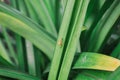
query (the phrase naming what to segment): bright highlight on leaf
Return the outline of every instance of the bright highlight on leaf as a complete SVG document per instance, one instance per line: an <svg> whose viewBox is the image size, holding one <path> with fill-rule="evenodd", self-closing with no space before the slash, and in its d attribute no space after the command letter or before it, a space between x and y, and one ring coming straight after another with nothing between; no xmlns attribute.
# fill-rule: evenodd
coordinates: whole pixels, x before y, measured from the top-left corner
<svg viewBox="0 0 120 80"><path fill-rule="evenodd" d="M100 70L113 71L120 66L120 60L117 59L112 57L101 54L89 52L82 52L79 57L75 64L74 63L73 69L95 69Z"/></svg>

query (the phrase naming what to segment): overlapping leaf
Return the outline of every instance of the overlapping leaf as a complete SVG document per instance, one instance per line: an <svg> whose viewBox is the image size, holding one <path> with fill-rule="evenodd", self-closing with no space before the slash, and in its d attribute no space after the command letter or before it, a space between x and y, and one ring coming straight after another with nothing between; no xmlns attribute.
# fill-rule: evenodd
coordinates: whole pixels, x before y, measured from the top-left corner
<svg viewBox="0 0 120 80"><path fill-rule="evenodd" d="M46 57L47 55L49 59L52 59L53 55L53 51L55 44L55 38L54 38L47 32L41 27L33 21L25 16L22 15L17 11L11 8L7 8L10 6L5 6L7 5L1 3L0 6L0 24L1 24L13 31L19 34L29 40L40 49L46 54Z"/></svg>

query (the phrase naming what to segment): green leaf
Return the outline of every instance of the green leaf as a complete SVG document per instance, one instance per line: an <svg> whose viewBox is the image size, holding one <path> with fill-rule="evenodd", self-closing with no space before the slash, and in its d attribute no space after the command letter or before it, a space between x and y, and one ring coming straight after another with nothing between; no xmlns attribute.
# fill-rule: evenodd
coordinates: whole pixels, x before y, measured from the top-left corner
<svg viewBox="0 0 120 80"><path fill-rule="evenodd" d="M27 58L28 70L29 74L36 76L34 75L36 75L35 64L35 58L34 54L36 54L34 52L33 45L31 44L32 43L26 40L25 43L26 41L26 46Z"/></svg>
<svg viewBox="0 0 120 80"><path fill-rule="evenodd" d="M66 39L67 32L69 25L72 14L72 11L74 6L75 0L68 0L68 1L65 11L63 19L61 26L61 27L58 38L55 50L54 55L52 62L52 63L49 75L48 80L56 80L58 72L59 72L60 63L62 56L62 52L64 48L62 47L66 44L64 43L65 41L65 37Z"/></svg>
<svg viewBox="0 0 120 80"><path fill-rule="evenodd" d="M89 44L88 51L93 51L97 52L101 47L107 35L111 29L117 19L119 18L120 12L119 7L120 9L120 1L118 0L114 0L113 4L110 6L110 7L105 13L99 21L91 34L89 42L88 46Z"/></svg>
<svg viewBox="0 0 120 80"><path fill-rule="evenodd" d="M27 48L24 47L25 45L24 46L25 42L21 36L17 34L15 35L16 45L16 50L18 61L18 65L20 70L23 71L27 71L25 70L26 68L27 63L26 65L27 62L26 55L26 53L25 49Z"/></svg>
<svg viewBox="0 0 120 80"><path fill-rule="evenodd" d="M81 33L84 20L87 8L87 6L89 2L90 1L83 1L83 4L80 0L75 2L70 0L67 4L66 7L64 14L63 19L60 30L57 43L56 46L56 47L53 60L52 65L50 72L49 78L50 80L54 80L57 76L56 75L58 74L58 78L60 80L66 80L68 76L71 66L74 56L76 49L77 44L79 39L80 33ZM72 11L72 9L75 9L73 12L76 12L72 15L71 16ZM68 9L71 8L71 10ZM54 69L54 74L53 72ZM69 12L69 16L68 14ZM57 58L57 62L56 60ZM74 4L75 3L77 4ZM74 8L73 7L74 5ZM54 76L56 77L53 77Z"/></svg>
<svg viewBox="0 0 120 80"><path fill-rule="evenodd" d="M0 75L3 76L12 78L22 80L39 80L39 78L33 76L20 72L8 69L6 69L0 68Z"/></svg>
<svg viewBox="0 0 120 80"><path fill-rule="evenodd" d="M43 0L33 0L35 1L31 0L27 0L30 2L38 16L41 22L45 28L50 34L51 32L51 36L52 35L55 37L57 37L57 33L55 25L55 23L53 21L55 20L52 20L52 18L48 11L50 10L47 10L47 8ZM54 34L53 35L53 33L54 33Z"/></svg>
<svg viewBox="0 0 120 80"><path fill-rule="evenodd" d="M10 0L10 5L15 8L17 7L17 5L16 0Z"/></svg>
<svg viewBox="0 0 120 80"><path fill-rule="evenodd" d="M55 44L55 38L53 37L41 27L33 21L25 16L24 16L17 11L12 9L13 8L7 8L9 7L4 4L0 4L0 24L1 24L13 31L17 33L23 37L29 40L30 41L36 46L43 51L46 55L51 60L53 56L53 52Z"/></svg>
<svg viewBox="0 0 120 80"><path fill-rule="evenodd" d="M67 46L65 48L65 52L63 52L64 54L62 63L58 79L61 80L67 80L67 78L69 74L71 67L74 57L76 50L76 49L79 39L82 29L82 28L84 21L88 5L90 0L82 0L84 1L78 0L80 1L76 1L75 10L76 14L75 12L74 15L72 17L70 27L69 26L70 31L69 31L67 36L68 40L67 39L68 43Z"/></svg>
<svg viewBox="0 0 120 80"><path fill-rule="evenodd" d="M15 65L13 63L9 62L4 58L1 56L0 57L0 66L5 67L7 67L5 66L12 68L10 67L15 67Z"/></svg>
<svg viewBox="0 0 120 80"><path fill-rule="evenodd" d="M107 1L109 0L101 0L95 1L97 0L91 0L89 5L86 17L84 24L88 29L89 30L84 31L81 37L81 44L84 51L88 50L86 48L90 45L87 45L87 43L92 32L96 26L96 25L99 21L108 8L110 7L113 2L113 0ZM100 4L100 8L98 8L99 5L97 4Z"/></svg>
<svg viewBox="0 0 120 80"><path fill-rule="evenodd" d="M61 1L57 1L57 7L58 7L57 12L58 14L57 15L58 23L59 27L62 21L65 10L66 6L68 0L59 0Z"/></svg>
<svg viewBox="0 0 120 80"><path fill-rule="evenodd" d="M86 76L86 75L79 73L81 74L79 74L75 77L76 78L72 80L97 80L89 76Z"/></svg>
<svg viewBox="0 0 120 80"><path fill-rule="evenodd" d="M73 67L73 69L95 69L100 70L113 71L117 68L118 68L119 65L120 67L120 60L117 59L112 57L101 54L89 52L82 52L79 57L75 63Z"/></svg>
<svg viewBox="0 0 120 80"><path fill-rule="evenodd" d="M93 70L83 70L82 72L78 73L78 74L75 78L74 80L106 80L108 77L112 72L103 71Z"/></svg>
<svg viewBox="0 0 120 80"><path fill-rule="evenodd" d="M19 69L22 71L27 71L25 69L27 68L25 67L27 62L25 49L22 49L26 47L23 47L25 43L25 42L21 36L17 34L15 34L16 40L16 47L17 51L16 49L19 63ZM15 8L19 10L23 15L27 15L27 11L26 6L24 2L24 0L19 1L21 0L15 0L16 2L15 6L16 4L17 6L13 8ZM11 6L12 6L12 5L11 4Z"/></svg>
<svg viewBox="0 0 120 80"><path fill-rule="evenodd" d="M116 57L120 54L120 41L112 52L111 55L111 56Z"/></svg>
<svg viewBox="0 0 120 80"><path fill-rule="evenodd" d="M53 8L52 9L52 4L50 0L43 0L46 7L54 23L55 23L55 12Z"/></svg>
<svg viewBox="0 0 120 80"><path fill-rule="evenodd" d="M36 76L39 77L39 80L42 80L42 74L43 76L42 72L41 61L41 57L43 57L39 54L42 54L40 50L34 46L34 51L35 55L34 53L35 60L35 64Z"/></svg>
<svg viewBox="0 0 120 80"><path fill-rule="evenodd" d="M0 56L4 58L2 59L4 59L10 63L12 63L12 62L9 56L8 55L8 54L1 41L1 38L0 41Z"/></svg>
<svg viewBox="0 0 120 80"><path fill-rule="evenodd" d="M38 18L37 14L34 9L34 8L30 3L28 0L24 0L25 2L28 13L28 16L36 22L40 24L41 24Z"/></svg>
<svg viewBox="0 0 120 80"><path fill-rule="evenodd" d="M7 32L6 28L3 27L2 30L3 30L3 34L5 38L7 44L10 54L13 58L16 64L18 64L17 56L14 50L13 46L11 42L10 37Z"/></svg>
<svg viewBox="0 0 120 80"><path fill-rule="evenodd" d="M17 6L17 8L22 14L27 15L27 11L26 6L24 0L16 0Z"/></svg>
<svg viewBox="0 0 120 80"><path fill-rule="evenodd" d="M120 76L120 67L119 67L109 76L108 77L106 80L119 80L120 78L119 74Z"/></svg>

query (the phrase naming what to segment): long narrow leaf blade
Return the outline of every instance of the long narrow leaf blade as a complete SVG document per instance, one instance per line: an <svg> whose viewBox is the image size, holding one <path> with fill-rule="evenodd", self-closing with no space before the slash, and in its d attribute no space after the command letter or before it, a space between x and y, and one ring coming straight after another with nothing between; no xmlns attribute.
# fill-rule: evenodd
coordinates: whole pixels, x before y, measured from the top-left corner
<svg viewBox="0 0 120 80"><path fill-rule="evenodd" d="M113 51L112 50L111 56L116 57L120 54L119 51L120 53L120 41L118 44Z"/></svg>
<svg viewBox="0 0 120 80"><path fill-rule="evenodd" d="M76 19L72 18L74 21L71 20L71 24L73 21L73 25L70 25L69 30L71 28L73 29L69 32L68 30L68 34L70 34L66 37L68 37L68 42L67 47L66 47L64 56L61 67L59 75L59 78L57 79L62 80L67 80L71 67L74 57L76 50L76 49L79 39L82 29L82 28L84 21L87 9L87 7L89 3L90 0L82 0L84 1L78 0L77 2L76 0L77 6L75 6L76 10L75 8L76 15L75 13L72 17L76 17L74 18Z"/></svg>
<svg viewBox="0 0 120 80"><path fill-rule="evenodd" d="M52 18L49 13L45 5L43 0L36 0L32 1L34 0L29 0L29 1L34 8L34 9L36 12L42 24L44 25L45 29L55 37L57 37L57 32L55 27L55 23L53 21L55 20L52 20ZM52 34L53 33L55 34Z"/></svg>
<svg viewBox="0 0 120 80"><path fill-rule="evenodd" d="M1 56L7 61L11 63L11 60L7 53L7 52L4 47L1 41L1 38L0 41L0 56Z"/></svg>
<svg viewBox="0 0 120 80"><path fill-rule="evenodd" d="M119 11L120 5L120 1L118 0L114 0L113 4L111 6L102 17L101 20L100 19L97 25L93 31L90 38L89 42L88 46L89 45L88 51L96 51L97 52L101 47L107 35L111 29L116 20L119 18L120 14L120 9Z"/></svg>
<svg viewBox="0 0 120 80"><path fill-rule="evenodd" d="M66 39L67 32L69 25L72 13L75 1L73 0L68 0L68 1L64 15L63 20L61 26L61 30L60 30L57 42L55 50L54 55L52 62L52 63L49 75L48 80L56 80L57 79L57 75L59 71L60 61L61 61L63 48L65 44L64 41L65 43L65 37ZM68 14L69 12L69 16Z"/></svg>
<svg viewBox="0 0 120 80"><path fill-rule="evenodd" d="M2 28L5 39L8 46L9 51L14 60L17 65L18 63L17 56L15 52L12 44L9 36L7 32L6 28Z"/></svg>
<svg viewBox="0 0 120 80"><path fill-rule="evenodd" d="M1 24L13 31L19 34L30 41L40 49L46 54L46 57L47 55L49 59L52 59L53 55L53 52L55 44L55 38L53 37L41 27L38 28L39 25L38 25L33 21L26 17L21 15L18 11L16 11L11 8L10 9L12 10L9 10L9 8L2 4L0 4L0 24Z"/></svg>
<svg viewBox="0 0 120 80"><path fill-rule="evenodd" d="M3 76L12 78L22 80L39 80L39 78L33 76L23 73L17 71L6 69L0 68L0 75Z"/></svg>

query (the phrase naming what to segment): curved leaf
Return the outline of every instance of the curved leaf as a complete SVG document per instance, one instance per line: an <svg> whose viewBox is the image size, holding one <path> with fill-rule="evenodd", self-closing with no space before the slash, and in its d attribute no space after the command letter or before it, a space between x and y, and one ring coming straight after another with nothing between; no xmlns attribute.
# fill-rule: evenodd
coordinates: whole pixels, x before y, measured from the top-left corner
<svg viewBox="0 0 120 80"><path fill-rule="evenodd" d="M6 69L0 68L0 75L3 76L17 79L22 80L39 80L39 78L33 76L23 73L17 71Z"/></svg>
<svg viewBox="0 0 120 80"><path fill-rule="evenodd" d="M116 59L112 57L101 54L94 53L90 52L84 52L81 54L80 55L73 67L73 69L95 69L99 70L114 71L119 65L120 67L120 60Z"/></svg>
<svg viewBox="0 0 120 80"><path fill-rule="evenodd" d="M36 46L44 52L49 59L52 59L53 55L53 51L55 46L55 38L53 37L40 26L33 21L28 18L25 16L24 16L17 11L11 8L7 8L10 7L5 5L6 4L0 4L0 24L5 26L6 27L22 36L30 41Z"/></svg>
<svg viewBox="0 0 120 80"><path fill-rule="evenodd" d="M110 8L106 10L106 11L102 17L99 21L96 26L92 32L89 40L88 41L88 51L92 51L96 52L100 50L100 49L108 34L112 28L115 22L116 22L120 15L120 9L119 11L120 5L120 1L118 0L114 0L114 1L110 7Z"/></svg>

